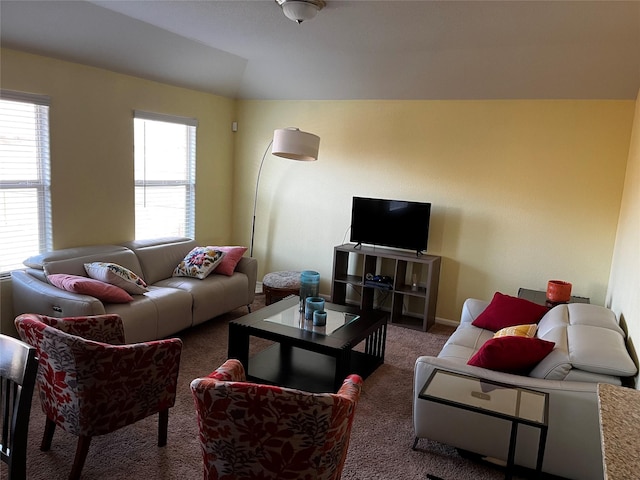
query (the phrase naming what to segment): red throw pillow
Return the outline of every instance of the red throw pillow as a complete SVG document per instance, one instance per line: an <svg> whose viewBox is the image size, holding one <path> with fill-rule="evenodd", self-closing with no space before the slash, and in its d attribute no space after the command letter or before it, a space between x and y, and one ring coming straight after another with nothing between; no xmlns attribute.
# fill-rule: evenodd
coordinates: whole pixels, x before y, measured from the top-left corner
<svg viewBox="0 0 640 480"><path fill-rule="evenodd" d="M65 274L53 274L47 276L47 280L53 285L63 290L75 293L89 295L107 303L127 303L133 301L133 297L122 288L90 278L80 276Z"/></svg>
<svg viewBox="0 0 640 480"><path fill-rule="evenodd" d="M471 365L508 373L526 374L554 349L555 343L534 337L530 338L518 336L506 336L488 340L467 363Z"/></svg>
<svg viewBox="0 0 640 480"><path fill-rule="evenodd" d="M216 246L211 248L225 252L225 254L222 260L215 269L214 273L232 276L238 263L246 251L248 247L236 246Z"/></svg>
<svg viewBox="0 0 640 480"><path fill-rule="evenodd" d="M491 302L487 307L471 324L477 327L486 329L496 332L503 328L526 324L537 324L542 317L548 312L548 308L530 301L496 292Z"/></svg>

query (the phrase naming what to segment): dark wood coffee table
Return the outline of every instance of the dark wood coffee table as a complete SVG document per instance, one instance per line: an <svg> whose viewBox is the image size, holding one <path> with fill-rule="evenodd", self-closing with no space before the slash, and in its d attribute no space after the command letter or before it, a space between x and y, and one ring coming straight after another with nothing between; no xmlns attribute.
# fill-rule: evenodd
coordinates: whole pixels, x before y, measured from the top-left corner
<svg viewBox="0 0 640 480"><path fill-rule="evenodd" d="M325 303L325 310L328 314L327 327L314 327L311 321L305 321L303 314L298 311L299 297L292 296L229 323L228 357L241 360L249 380L290 387L313 392L337 392L346 376L354 372L365 378L384 362L387 321L388 313L376 310L361 311L354 307ZM269 340L275 343L250 357L249 347L251 336ZM362 346L354 350L362 342Z"/></svg>

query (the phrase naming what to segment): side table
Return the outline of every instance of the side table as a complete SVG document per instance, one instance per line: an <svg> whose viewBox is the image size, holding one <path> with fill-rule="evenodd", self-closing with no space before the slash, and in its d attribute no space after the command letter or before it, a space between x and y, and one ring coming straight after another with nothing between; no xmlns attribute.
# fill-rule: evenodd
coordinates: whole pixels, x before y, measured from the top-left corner
<svg viewBox="0 0 640 480"><path fill-rule="evenodd" d="M525 288L519 288L518 293L518 298L522 298L544 306L551 307L558 305L558 303L554 303L547 300L545 291L527 289ZM588 297L572 296L568 303L590 303L590 299Z"/></svg>
<svg viewBox="0 0 640 480"><path fill-rule="evenodd" d="M548 428L548 393L482 379L473 376L435 369L424 385L418 397L424 400L435 402L470 411L503 419L511 422L511 429L505 479L512 479L518 428L519 423L540 429L536 470L538 477L541 473ZM415 448L419 438L415 438L413 448Z"/></svg>

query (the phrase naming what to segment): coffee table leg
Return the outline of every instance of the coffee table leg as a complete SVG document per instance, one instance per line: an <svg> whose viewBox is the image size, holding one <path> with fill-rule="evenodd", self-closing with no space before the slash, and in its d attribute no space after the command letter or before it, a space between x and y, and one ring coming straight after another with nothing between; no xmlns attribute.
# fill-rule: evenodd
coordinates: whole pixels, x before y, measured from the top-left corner
<svg viewBox="0 0 640 480"><path fill-rule="evenodd" d="M248 376L249 342L249 335L247 329L235 324L229 323L228 358L238 359L242 364L245 370L245 372Z"/></svg>

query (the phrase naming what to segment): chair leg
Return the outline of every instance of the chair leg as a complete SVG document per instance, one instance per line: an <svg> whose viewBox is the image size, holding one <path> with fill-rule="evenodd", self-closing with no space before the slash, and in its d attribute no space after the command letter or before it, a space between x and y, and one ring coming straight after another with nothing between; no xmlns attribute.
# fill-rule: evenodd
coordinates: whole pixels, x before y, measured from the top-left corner
<svg viewBox="0 0 640 480"><path fill-rule="evenodd" d="M166 446L167 442L168 426L168 421L169 411L170 410L166 409L159 412L158 427L158 446L162 447Z"/></svg>
<svg viewBox="0 0 640 480"><path fill-rule="evenodd" d="M88 436L79 436L78 441L76 452L73 465L69 476L69 480L79 480L81 475L82 470L87 456L91 441L92 437Z"/></svg>
<svg viewBox="0 0 640 480"><path fill-rule="evenodd" d="M45 425L44 433L40 449L42 451L49 451L51 447L52 441L56 426L55 422L47 418Z"/></svg>

